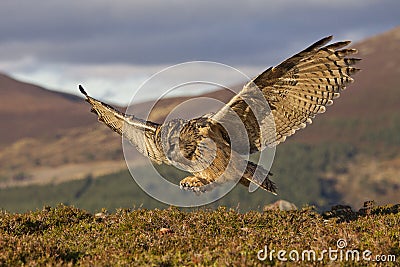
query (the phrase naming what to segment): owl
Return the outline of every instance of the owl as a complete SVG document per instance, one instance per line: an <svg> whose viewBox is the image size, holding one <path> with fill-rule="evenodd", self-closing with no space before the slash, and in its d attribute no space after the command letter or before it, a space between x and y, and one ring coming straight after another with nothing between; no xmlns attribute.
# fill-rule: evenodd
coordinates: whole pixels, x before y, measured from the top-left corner
<svg viewBox="0 0 400 267"><path fill-rule="evenodd" d="M307 126L317 114L324 113L327 106L332 105L334 99L338 98L347 85L353 81L352 75L360 70L353 66L361 59L352 57L358 51L347 47L351 41L345 41L328 44L332 39L331 35L320 40L274 67L269 68L244 85L243 89L218 111L191 120L175 119L159 124L120 112L111 106L93 98L79 84L79 89L91 106L91 111L98 115L98 119L131 143L138 151L155 163L173 165L192 174L180 181L180 187L185 190L204 192L224 183L235 180L246 186L252 183L272 193L276 193L276 187L270 178L272 174L262 166L250 161L248 156L261 151L268 147L273 147L283 142L297 131Z"/></svg>

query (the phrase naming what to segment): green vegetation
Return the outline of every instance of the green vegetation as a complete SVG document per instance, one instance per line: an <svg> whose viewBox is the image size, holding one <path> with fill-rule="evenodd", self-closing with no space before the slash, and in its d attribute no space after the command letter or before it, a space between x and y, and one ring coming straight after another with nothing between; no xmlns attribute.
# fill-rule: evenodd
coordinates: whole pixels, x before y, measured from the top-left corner
<svg viewBox="0 0 400 267"><path fill-rule="evenodd" d="M345 207L342 212L336 208L326 215L321 215L309 208L296 211L270 211L262 213L253 211L244 214L232 209L220 208L216 210L199 209L191 212L185 212L175 208L149 210L140 208L132 210L120 209L111 215L106 212L94 215L70 206L60 205L54 208L46 207L42 210L23 214L11 214L0 211L0 266L32 265L60 265L73 264L94 265L175 266L179 265L194 266L212 265L217 266L261 266L266 264L277 265L284 263L278 260L277 250L298 251L300 260L303 250L313 250L316 254L316 260L307 256L298 263L302 266L327 265L330 259L326 253L322 261L318 261L323 250L336 249L338 240L344 239L347 245L336 254L339 259L333 264L363 266L370 263L362 259L363 251L370 250L372 260L378 255L384 255L386 259L385 266L398 266L400 259L400 205L381 207L369 207L356 213ZM261 262L257 257L258 251L266 247L269 253L274 250L272 258ZM347 250L359 250L360 259L348 257L348 262L344 256L340 259L340 251L346 254Z"/></svg>
<svg viewBox="0 0 400 267"><path fill-rule="evenodd" d="M327 209L333 204L340 202L340 193L333 191L331 186L326 185L320 175L323 171L332 170L342 171L342 163L355 155L355 148L340 144L332 145L328 144L316 146L297 144L293 143L282 147L277 152L275 161L272 170L273 174L272 179L277 183L279 195L275 196L260 189L251 194L244 186L239 185L222 199L208 206L217 207L221 205L235 208L239 206L242 211L254 210L262 210L263 206L279 199L286 199L301 207L308 204L315 205L321 210ZM56 185L49 185L8 188L0 190L0 208L13 212L23 212L40 208L45 205L54 205L61 203L72 205L94 212L105 208L112 210L119 208L141 207L150 208L162 208L166 206L148 196L136 183L127 170L119 173L94 179L90 176L83 180L68 182ZM160 172L172 182L176 183L187 174L165 165L157 167ZM146 175L147 170L139 167L136 171ZM154 189L159 185L155 184Z"/></svg>
<svg viewBox="0 0 400 267"><path fill-rule="evenodd" d="M318 120L322 130L320 136L327 136L332 140L332 134L337 136L338 141L333 142L325 141L322 137L320 143L312 144L289 141L277 147L275 159L271 170L273 174L272 179L277 184L279 196L275 197L270 193L260 190L250 194L245 187L239 185L222 199L208 206L214 208L221 205L233 208L240 207L240 211L257 210L262 210L263 206L279 199L285 199L301 207L305 205L314 205L320 211L327 210L331 205L344 204L344 190L339 188L335 179L326 179L325 173L343 174L348 172L348 164L355 161L358 156L379 156L379 158L393 158L398 157L398 136L400 121L398 115L394 114L390 119L377 121L374 126L361 119L331 120ZM166 208L163 204L151 198L140 189L127 171L98 178L88 177L84 180L67 182L62 184L52 185L6 188L0 189L0 208L13 212L23 212L40 208L45 205L54 205L61 203L73 205L94 212L105 208L112 210L119 208L141 207L150 208ZM375 195L393 190L393 183L372 181L368 183L360 183L359 188L351 189L360 192L373 190L377 191ZM177 184L186 174L176 169L163 165L156 168L169 180ZM147 170L139 167L137 171L145 175ZM30 175L20 171L22 178ZM332 129L328 133L323 129ZM4 177L10 180L12 177Z"/></svg>
<svg viewBox="0 0 400 267"><path fill-rule="evenodd" d="M395 113L386 115L377 114L373 116L365 118L359 117L334 118L326 119L319 119L314 123L318 124L317 130L319 135L313 137L321 142L340 143L345 143L357 148L360 153L369 156L377 156L380 158L386 158L400 155L399 154L398 145L400 142L399 130L400 131L400 113ZM313 129L306 129L311 131ZM315 139L311 142L314 143Z"/></svg>
<svg viewBox="0 0 400 267"><path fill-rule="evenodd" d="M397 113L383 117L378 115L372 119L354 118L319 119L315 123L319 125L316 141L312 138L310 143L301 143L290 140L277 147L276 156L271 170L273 174L272 179L278 186L278 197L258 189L255 193L249 193L247 189L240 185L222 199L208 207L217 207L221 205L233 208L240 207L241 211L260 210L267 204L278 199L285 199L301 207L305 205L315 205L319 211L323 211L336 204L344 204L345 200L344 194L349 195L348 188L339 187L335 176L348 173L348 165L360 157L367 157L382 160L399 158L398 143L399 145L400 117ZM127 171L98 178L88 177L84 180L67 182L63 184L0 189L0 208L13 212L22 212L60 203L70 204L93 212L106 208L110 210L127 207L164 208L165 206L149 197L135 183ZM352 192L376 192L375 196L383 195L383 192L391 192L400 186L392 182L371 180L357 177L361 182L351 188ZM162 165L157 168L164 176L168 180L177 184L185 174L173 168ZM14 166L17 174L9 177L3 175L0 179L12 179L23 180L29 178L30 174L21 167ZM121 156L121 150L110 150L115 157ZM145 176L147 171L143 168L137 168ZM326 179L327 173L333 174L330 179ZM41 166L46 165L45 161L40 161ZM316 129L305 129L311 133ZM399 200L392 197L391 202ZM375 177L373 172L370 177ZM90 158L91 154L85 155Z"/></svg>
<svg viewBox="0 0 400 267"><path fill-rule="evenodd" d="M46 205L56 205L59 203L70 204L94 212L106 208L112 210L121 207L138 207L145 203L147 208L162 207L160 203L147 196L136 184L131 177L128 171L124 171L116 174L110 175L95 179L90 176L83 180L72 181L56 185L38 185L26 187L17 187L2 189L0 195L0 207L8 211L17 212L23 212L40 208Z"/></svg>

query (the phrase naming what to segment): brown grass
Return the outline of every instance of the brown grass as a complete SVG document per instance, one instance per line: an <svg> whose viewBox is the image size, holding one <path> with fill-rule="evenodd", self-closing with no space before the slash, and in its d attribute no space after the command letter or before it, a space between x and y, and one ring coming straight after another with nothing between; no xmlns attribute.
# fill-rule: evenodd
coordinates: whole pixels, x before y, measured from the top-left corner
<svg viewBox="0 0 400 267"><path fill-rule="evenodd" d="M250 212L243 214L223 208L215 210L200 210L186 212L173 208L162 210L120 210L110 215L106 211L93 215L75 208L61 205L54 208L47 207L40 211L23 214L9 214L5 212L0 214L0 265L64 265L68 264L79 265L97 265L174 266L178 265L193 266L211 265L216 266L261 266L265 264L280 265L285 263L278 260L276 252L271 260L261 261L257 258L258 251L266 246L269 251L283 249L290 251L314 250L319 256L323 249L337 249L337 241L343 238L347 243L346 250L372 250L372 257L379 255L394 255L397 262L386 262L387 266L398 266L400 255L399 243L400 237L400 206L370 207L353 213L348 207L335 208L329 213L321 215L309 208L296 211L286 211ZM362 261L351 261L333 262L334 265L343 265L364 266L370 262ZM313 266L317 264L329 264L329 257L320 262L307 260L296 263L302 266Z"/></svg>

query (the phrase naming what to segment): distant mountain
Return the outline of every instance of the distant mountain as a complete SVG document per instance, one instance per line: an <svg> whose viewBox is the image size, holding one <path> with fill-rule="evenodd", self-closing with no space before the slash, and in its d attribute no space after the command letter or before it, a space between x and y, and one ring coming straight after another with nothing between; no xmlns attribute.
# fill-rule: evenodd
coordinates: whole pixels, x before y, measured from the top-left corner
<svg viewBox="0 0 400 267"><path fill-rule="evenodd" d="M0 74L0 120L2 124L0 135L0 147L26 137L37 137L52 136L57 133L59 133L63 130L86 125L94 122L93 117L87 111L87 105L78 97L68 94L47 90L38 86L18 81L4 74Z"/></svg>

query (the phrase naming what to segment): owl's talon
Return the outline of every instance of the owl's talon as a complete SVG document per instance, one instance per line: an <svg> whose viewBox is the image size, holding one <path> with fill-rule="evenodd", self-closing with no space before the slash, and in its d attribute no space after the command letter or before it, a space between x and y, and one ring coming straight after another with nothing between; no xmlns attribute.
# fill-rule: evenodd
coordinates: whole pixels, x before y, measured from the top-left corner
<svg viewBox="0 0 400 267"><path fill-rule="evenodd" d="M188 191L191 191L197 194L202 193L206 191L206 185L210 184L209 183L206 179L200 178L193 176L189 176L191 177L187 177L180 181L180 189Z"/></svg>

